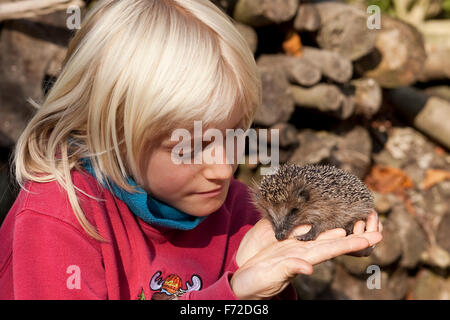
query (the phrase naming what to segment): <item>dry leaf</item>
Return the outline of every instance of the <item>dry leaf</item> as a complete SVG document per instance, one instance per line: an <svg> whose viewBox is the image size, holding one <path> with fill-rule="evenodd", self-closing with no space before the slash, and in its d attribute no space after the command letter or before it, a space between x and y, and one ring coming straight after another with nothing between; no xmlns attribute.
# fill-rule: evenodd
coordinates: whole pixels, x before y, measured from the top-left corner
<svg viewBox="0 0 450 320"><path fill-rule="evenodd" d="M436 146L435 149L435 153L439 155L443 155L445 154L445 150L442 148L438 146Z"/></svg>
<svg viewBox="0 0 450 320"><path fill-rule="evenodd" d="M424 180L422 181L421 185L421 189L426 190L433 186L434 185L443 181L447 179L450 179L450 171L435 169L428 169L426 172L426 176Z"/></svg>
<svg viewBox="0 0 450 320"><path fill-rule="evenodd" d="M405 204L405 207L407 211L411 216L416 217L416 210L410 198L408 197L403 197L403 200Z"/></svg>
<svg viewBox="0 0 450 320"><path fill-rule="evenodd" d="M386 132L393 127L390 121L388 120L380 121L376 121L376 120L371 122L371 127L376 129L381 132Z"/></svg>
<svg viewBox="0 0 450 320"><path fill-rule="evenodd" d="M301 39L298 33L297 33L293 31L289 33L282 45L283 49L287 55L295 56L300 57L302 54L302 46Z"/></svg>
<svg viewBox="0 0 450 320"><path fill-rule="evenodd" d="M405 172L400 169L391 167L374 165L371 170L371 171L365 180L366 185L372 190L383 194L387 193L400 192L407 188L412 188L413 184L412 180L407 176Z"/></svg>

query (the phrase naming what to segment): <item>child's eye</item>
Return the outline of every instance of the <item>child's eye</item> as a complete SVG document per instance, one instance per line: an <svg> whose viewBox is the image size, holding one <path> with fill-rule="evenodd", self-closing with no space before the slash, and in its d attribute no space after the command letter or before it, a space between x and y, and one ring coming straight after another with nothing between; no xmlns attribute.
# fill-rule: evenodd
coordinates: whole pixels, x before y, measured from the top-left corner
<svg viewBox="0 0 450 320"><path fill-rule="evenodd" d="M178 151L178 155L182 160L186 160L190 159L193 161L196 156L200 153L204 151L208 146L209 145L215 141L202 141L202 145L198 152L196 154L195 151L194 145L192 142L190 146L188 145L182 148ZM168 150L173 151L173 147L169 147Z"/></svg>
<svg viewBox="0 0 450 320"><path fill-rule="evenodd" d="M194 155L193 151L188 151L186 152L181 152L180 155L182 159L192 159L193 157L193 153Z"/></svg>

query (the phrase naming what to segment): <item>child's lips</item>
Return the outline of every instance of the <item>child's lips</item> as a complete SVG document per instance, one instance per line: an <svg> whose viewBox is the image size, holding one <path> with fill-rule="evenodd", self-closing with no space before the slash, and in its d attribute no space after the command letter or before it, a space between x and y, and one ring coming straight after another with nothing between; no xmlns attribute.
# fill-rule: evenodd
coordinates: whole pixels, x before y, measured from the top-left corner
<svg viewBox="0 0 450 320"><path fill-rule="evenodd" d="M198 192L194 194L196 194L204 196L215 196L221 193L223 186L203 192Z"/></svg>

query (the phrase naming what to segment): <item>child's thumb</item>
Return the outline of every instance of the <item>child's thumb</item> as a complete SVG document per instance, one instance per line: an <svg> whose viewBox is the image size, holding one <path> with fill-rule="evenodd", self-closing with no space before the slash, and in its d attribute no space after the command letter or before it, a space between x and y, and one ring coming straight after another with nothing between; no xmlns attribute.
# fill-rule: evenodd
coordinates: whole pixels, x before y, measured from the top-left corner
<svg viewBox="0 0 450 320"><path fill-rule="evenodd" d="M284 274L287 278L291 278L294 277L299 274L305 274L309 275L313 273L313 265L308 262L302 259L293 257L289 257L289 258L284 259L282 263L281 263L284 273Z"/></svg>

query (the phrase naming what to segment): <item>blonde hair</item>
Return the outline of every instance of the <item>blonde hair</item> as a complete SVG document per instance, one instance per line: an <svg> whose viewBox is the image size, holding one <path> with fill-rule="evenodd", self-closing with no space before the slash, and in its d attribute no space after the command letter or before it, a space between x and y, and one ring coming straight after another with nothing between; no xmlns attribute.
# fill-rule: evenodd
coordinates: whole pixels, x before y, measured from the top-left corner
<svg viewBox="0 0 450 320"><path fill-rule="evenodd" d="M29 123L17 142L13 157L16 180L23 189L25 180L40 182L57 181L67 192L70 203L78 221L87 233L98 240L104 240L87 219L79 205L75 190L87 194L73 185L70 172L72 168L79 168L81 158L90 158L97 177L106 176L119 186L130 192L134 191L125 178L131 175L139 185L143 185L144 169L151 147L174 128L192 125L193 120L202 120L205 125L217 123L227 119L234 108L241 108L244 122L244 130L250 127L255 111L261 103L261 83L253 55L245 40L234 26L233 20L208 0L101 0L89 11L80 28L71 40L61 73L41 105Z"/></svg>

